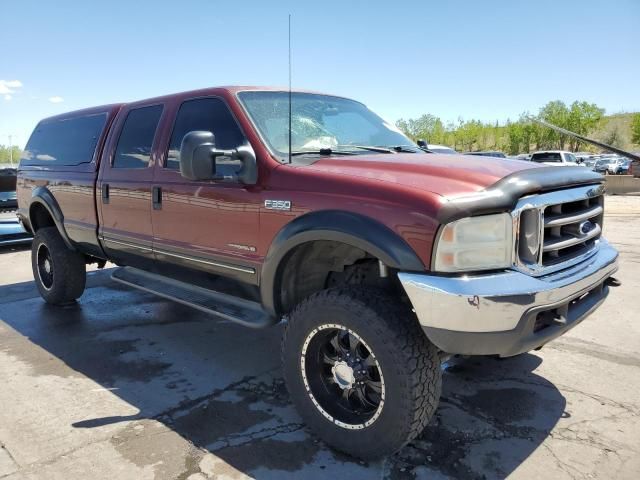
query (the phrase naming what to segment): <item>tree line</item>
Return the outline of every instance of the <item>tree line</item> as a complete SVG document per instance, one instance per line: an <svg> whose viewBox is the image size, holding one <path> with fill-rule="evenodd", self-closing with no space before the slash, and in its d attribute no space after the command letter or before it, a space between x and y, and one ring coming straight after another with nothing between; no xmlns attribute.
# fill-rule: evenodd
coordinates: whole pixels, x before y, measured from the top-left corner
<svg viewBox="0 0 640 480"><path fill-rule="evenodd" d="M21 152L20 148L14 145L11 149L7 146L4 145L0 145L0 164L4 165L5 164L9 165L11 164L10 160L13 159L14 166L17 166L20 160Z"/></svg>
<svg viewBox="0 0 640 480"><path fill-rule="evenodd" d="M504 125L460 118L455 122L444 123L440 118L430 114L425 114L415 119L401 119L396 122L397 127L414 140L422 139L432 144L441 144L449 146L459 151L473 151L500 150L512 155L546 149L556 149L576 151L594 149L591 145L555 131L530 120L530 116L540 119L584 136L590 136L596 130L601 130L607 119L604 115L604 110L593 103L576 101L569 105L557 100L546 103L535 116L525 112L515 121L508 120ZM616 126L609 131L603 130L600 140L618 147L623 143L619 129ZM635 114L632 123L632 143L640 143L640 114Z"/></svg>

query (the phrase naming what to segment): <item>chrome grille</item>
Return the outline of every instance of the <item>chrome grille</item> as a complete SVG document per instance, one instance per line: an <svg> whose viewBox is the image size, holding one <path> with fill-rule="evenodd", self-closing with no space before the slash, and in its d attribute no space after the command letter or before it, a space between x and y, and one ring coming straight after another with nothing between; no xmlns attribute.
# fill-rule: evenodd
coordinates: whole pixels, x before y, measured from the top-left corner
<svg viewBox="0 0 640 480"><path fill-rule="evenodd" d="M594 252L602 232L604 208L604 189L602 185L590 185L540 194L522 198L513 213L514 225L516 229L514 266L518 269L536 275L540 275L565 268L586 259Z"/></svg>
<svg viewBox="0 0 640 480"><path fill-rule="evenodd" d="M546 207L543 212L544 227L542 239L542 267L565 261L588 251L593 248L597 239L601 236L602 230L603 206L603 195L582 200L558 204Z"/></svg>

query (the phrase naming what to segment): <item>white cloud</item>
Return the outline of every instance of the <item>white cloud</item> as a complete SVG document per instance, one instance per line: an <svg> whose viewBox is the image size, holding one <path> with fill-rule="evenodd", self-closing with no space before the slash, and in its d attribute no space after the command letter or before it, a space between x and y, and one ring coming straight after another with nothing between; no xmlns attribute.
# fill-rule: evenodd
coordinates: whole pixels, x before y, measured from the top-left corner
<svg viewBox="0 0 640 480"><path fill-rule="evenodd" d="M10 101L12 99L12 95L8 94L6 94L5 93L4 98L6 101Z"/></svg>
<svg viewBox="0 0 640 480"><path fill-rule="evenodd" d="M15 92L16 89L20 89L23 85L21 81L17 80L0 80L0 94L4 95L16 93Z"/></svg>
<svg viewBox="0 0 640 480"><path fill-rule="evenodd" d="M52 103L60 103L64 101L65 100L61 97L59 96L52 96L54 97L50 97L49 100Z"/></svg>

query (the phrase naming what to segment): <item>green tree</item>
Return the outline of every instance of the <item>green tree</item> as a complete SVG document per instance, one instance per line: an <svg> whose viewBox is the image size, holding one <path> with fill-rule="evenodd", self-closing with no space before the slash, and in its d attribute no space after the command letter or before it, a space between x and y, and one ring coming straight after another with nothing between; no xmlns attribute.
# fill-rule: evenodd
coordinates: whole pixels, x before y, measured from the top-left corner
<svg viewBox="0 0 640 480"><path fill-rule="evenodd" d="M407 120L401 119L396 122L396 126L407 135L414 140L422 139L430 143L436 143L434 140L436 133L441 135L443 129L441 120L436 116L429 114L425 114L416 119L409 119Z"/></svg>
<svg viewBox="0 0 640 480"><path fill-rule="evenodd" d="M565 104L559 100L549 102L543 107L540 109L539 118L547 122L563 128L568 128L569 118L569 110ZM541 138L542 148L558 148L563 150L568 137L550 129L546 129L543 133Z"/></svg>
<svg viewBox="0 0 640 480"><path fill-rule="evenodd" d="M632 118L631 127L631 141L635 144L640 144L640 113L636 113Z"/></svg>
<svg viewBox="0 0 640 480"><path fill-rule="evenodd" d="M524 139L523 130L524 125L521 121L515 122L508 121L506 127L506 144L505 146L508 153L513 155L521 152Z"/></svg>
<svg viewBox="0 0 640 480"><path fill-rule="evenodd" d="M617 125L614 125L612 128L608 129L603 138L603 142L608 145L615 147L621 148L624 144L624 140L621 134Z"/></svg>
<svg viewBox="0 0 640 480"><path fill-rule="evenodd" d="M0 164L5 164L9 165L12 159L14 166L17 166L19 162L21 154L20 148L14 145L10 151L9 146L0 145Z"/></svg>
<svg viewBox="0 0 640 480"><path fill-rule="evenodd" d="M570 108L566 128L582 136L588 136L600 122L605 111L592 103L574 101ZM581 144L580 140L571 137L569 141L571 151L578 151Z"/></svg>

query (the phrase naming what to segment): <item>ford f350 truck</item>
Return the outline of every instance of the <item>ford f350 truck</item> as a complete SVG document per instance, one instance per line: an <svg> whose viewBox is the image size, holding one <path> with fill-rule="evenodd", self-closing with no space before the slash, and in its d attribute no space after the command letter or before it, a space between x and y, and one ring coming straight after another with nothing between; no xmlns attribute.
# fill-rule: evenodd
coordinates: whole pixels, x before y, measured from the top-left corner
<svg viewBox="0 0 640 480"><path fill-rule="evenodd" d="M44 301L58 305L74 301L84 293L87 263L117 263L112 279L250 327L265 327L283 322L282 365L290 396L306 423L332 447L362 458L375 458L395 451L420 434L437 407L441 388L441 360L453 354L512 356L538 348L577 325L605 300L616 270L618 253L603 237L603 177L587 169L554 167L506 159L435 154L426 152L359 102L336 96L253 87L224 87L188 92L136 102L91 108L41 120L27 144L18 174L18 216L33 235L32 264L35 281Z"/></svg>

